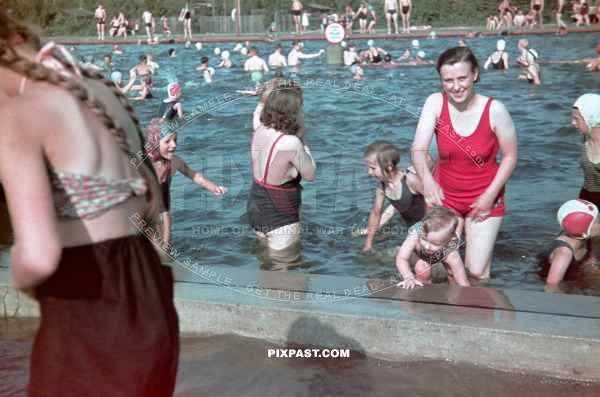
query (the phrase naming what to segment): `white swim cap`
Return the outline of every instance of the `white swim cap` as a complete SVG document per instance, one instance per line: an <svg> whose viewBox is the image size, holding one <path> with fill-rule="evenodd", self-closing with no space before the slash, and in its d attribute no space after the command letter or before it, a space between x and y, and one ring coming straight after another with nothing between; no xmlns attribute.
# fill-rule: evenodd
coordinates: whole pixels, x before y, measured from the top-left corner
<svg viewBox="0 0 600 397"><path fill-rule="evenodd" d="M419 40L415 39L411 42L413 48L419 48L420 46Z"/></svg>
<svg viewBox="0 0 600 397"><path fill-rule="evenodd" d="M421 50L417 52L417 56L420 58L424 58L426 57L426 53L423 51Z"/></svg>
<svg viewBox="0 0 600 397"><path fill-rule="evenodd" d="M186 41L185 46L185 48L189 48L191 47L191 43L190 41Z"/></svg>
<svg viewBox="0 0 600 397"><path fill-rule="evenodd" d="M586 124L590 128L596 127L600 125L600 95L598 94L589 93L581 96L577 99L573 105L573 107L578 109Z"/></svg>
<svg viewBox="0 0 600 397"><path fill-rule="evenodd" d="M347 46L347 45L346 41L343 41L340 43L342 48L346 48Z"/></svg>
<svg viewBox="0 0 600 397"><path fill-rule="evenodd" d="M122 80L122 73L118 71L114 71L116 72L111 73L110 77L112 82L116 84L117 82L121 82Z"/></svg>
<svg viewBox="0 0 600 397"><path fill-rule="evenodd" d="M234 52L239 52L243 47L241 43L237 43L233 49Z"/></svg>
<svg viewBox="0 0 600 397"><path fill-rule="evenodd" d="M202 50L203 46L201 42L197 42L196 44L195 42L195 47L198 51Z"/></svg>
<svg viewBox="0 0 600 397"><path fill-rule="evenodd" d="M501 39L497 41L497 43L496 47L497 51L504 51L506 47L506 41L502 39Z"/></svg>
<svg viewBox="0 0 600 397"><path fill-rule="evenodd" d="M557 219L562 229L569 235L575 237L589 237L592 227L598 215L598 209L593 203L580 199L566 201L559 209L557 215Z"/></svg>
<svg viewBox="0 0 600 397"><path fill-rule="evenodd" d="M371 39L367 41L367 44L369 47L373 47L374 45L374 41Z"/></svg>
<svg viewBox="0 0 600 397"><path fill-rule="evenodd" d="M214 49L214 54L216 55L220 55L221 53L221 49L217 47L217 48Z"/></svg>
<svg viewBox="0 0 600 397"><path fill-rule="evenodd" d="M539 56L536 50L532 49L527 50L532 54L535 59L538 59Z"/></svg>
<svg viewBox="0 0 600 397"><path fill-rule="evenodd" d="M229 59L230 55L230 52L226 50L222 52L221 53L221 58L224 59Z"/></svg>
<svg viewBox="0 0 600 397"><path fill-rule="evenodd" d="M437 35L435 31L431 31L430 33L430 37L433 38L435 38Z"/></svg>
<svg viewBox="0 0 600 397"><path fill-rule="evenodd" d="M244 48L241 48L240 53L243 55L247 55L248 53L248 49L246 47L242 47Z"/></svg>
<svg viewBox="0 0 600 397"><path fill-rule="evenodd" d="M298 44L300 48L304 48L304 44L305 43L301 42Z"/></svg>

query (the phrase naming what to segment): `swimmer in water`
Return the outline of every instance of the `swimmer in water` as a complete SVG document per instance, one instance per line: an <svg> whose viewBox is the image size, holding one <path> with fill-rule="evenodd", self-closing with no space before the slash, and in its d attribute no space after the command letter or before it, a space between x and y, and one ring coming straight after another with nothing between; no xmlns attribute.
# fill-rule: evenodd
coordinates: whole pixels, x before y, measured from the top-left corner
<svg viewBox="0 0 600 397"><path fill-rule="evenodd" d="M375 141L368 146L364 154L364 160L367 166L368 175L376 179L377 185L372 209L368 220L367 235L363 248L363 252L371 251L376 232L387 223L396 212L400 214L407 225L411 226L424 218L425 212L425 203L423 195L423 185L419 177L414 171L397 168L400 160L400 151L392 144L386 141ZM390 205L382 215L384 204L386 198L390 201Z"/></svg>
<svg viewBox="0 0 600 397"><path fill-rule="evenodd" d="M501 39L497 41L496 47L496 51L491 54L486 61L484 65L484 69L487 70L491 64L493 69L502 70L508 70L509 60L508 55L505 49L506 45L506 41Z"/></svg>
<svg viewBox="0 0 600 397"><path fill-rule="evenodd" d="M233 65L230 58L230 52L226 50L222 52L221 53L221 61L218 66L220 68L230 69Z"/></svg>
<svg viewBox="0 0 600 397"><path fill-rule="evenodd" d="M536 85L541 85L541 72L540 67L538 61L537 63L538 53L534 50L528 48L529 44L528 39L520 39L518 42L518 48L521 54L517 59L517 63L525 70L525 74L519 76L519 79L526 79L530 83Z"/></svg>
<svg viewBox="0 0 600 397"><path fill-rule="evenodd" d="M115 55L122 55L123 53L123 52L119 45L115 44L112 48L112 53Z"/></svg>
<svg viewBox="0 0 600 397"><path fill-rule="evenodd" d="M543 257L548 259L550 265L546 281L546 292L553 292L558 290L558 285L563 279L568 269L577 262L581 263L588 255L592 238L600 236L600 228L598 212L598 207L594 204L583 199L566 201L559 209L557 218L563 232L550 244Z"/></svg>
<svg viewBox="0 0 600 397"><path fill-rule="evenodd" d="M453 210L440 206L433 206L427 213L423 221L416 224L410 229L408 235L403 243L398 249L396 257L396 267L403 279L397 286L407 289L412 289L430 282L432 267L440 263L448 270L449 275L459 286L470 286L463 261L459 253L460 240L457 232L460 222ZM411 268L411 264L414 269L414 274Z"/></svg>
<svg viewBox="0 0 600 397"><path fill-rule="evenodd" d="M150 76L153 72L152 68L148 63L148 59L147 55L140 55L138 64L133 68L130 70L135 71L136 75L136 76L143 77Z"/></svg>
<svg viewBox="0 0 600 397"><path fill-rule="evenodd" d="M184 116L183 105L182 107L181 98L182 92L181 87L178 83L172 82L167 86L167 90L168 98L164 99L160 105L158 117L163 121L170 121L176 118L182 119Z"/></svg>
<svg viewBox="0 0 600 397"><path fill-rule="evenodd" d="M137 97L131 98L131 100L140 101L153 98L152 89L153 85L153 81L151 75L147 75L141 78L141 84L137 86L133 86L131 90L139 91L139 95ZM133 74L130 70L130 76Z"/></svg>
<svg viewBox="0 0 600 397"><path fill-rule="evenodd" d="M110 78L111 80L120 91L124 94L130 91L135 83L136 77L134 72L131 72L129 76L129 80L127 84L126 85L123 83L122 74L121 72L116 71L111 73Z"/></svg>
<svg viewBox="0 0 600 397"><path fill-rule="evenodd" d="M269 55L268 61L268 65L271 67L286 67L287 65L286 58L283 54L283 47L281 44L277 44L277 45L274 52L273 53Z"/></svg>
<svg viewBox="0 0 600 397"><path fill-rule="evenodd" d="M596 51L597 57L594 59L588 61L590 62L586 64L585 69L589 71L600 71L600 45L599 43L596 47Z"/></svg>
<svg viewBox="0 0 600 397"><path fill-rule="evenodd" d="M172 48L168 50L168 57L171 58L176 58L177 54L176 56L176 49L174 48Z"/></svg>
<svg viewBox="0 0 600 397"><path fill-rule="evenodd" d="M359 61L359 57L357 53L356 45L352 43L348 47L348 49L343 52L343 57L344 65L346 66L350 66L354 64Z"/></svg>
<svg viewBox="0 0 600 397"><path fill-rule="evenodd" d="M378 64L383 62L383 58L387 53L384 49L375 46L373 40L368 40L367 44L368 46L368 62L372 64Z"/></svg>
<svg viewBox="0 0 600 397"><path fill-rule="evenodd" d="M300 42L294 41L292 49L288 55L287 60L288 58L288 66L293 67L300 66L301 62L300 60L305 59L309 59L316 58L322 55L325 52L322 48L318 53L308 54L304 54Z"/></svg>
<svg viewBox="0 0 600 397"><path fill-rule="evenodd" d="M147 141L148 155L152 162L162 189L163 205L160 210L162 221L162 232L163 242L171 245L170 187L173 174L178 171L198 185L211 192L216 196L221 196L227 193L228 189L222 186L216 184L204 176L199 172L191 169L185 161L175 154L177 143L177 131L166 123L162 123L157 119L153 119L147 129Z"/></svg>
<svg viewBox="0 0 600 397"><path fill-rule="evenodd" d="M244 66L244 70L248 72L255 72L266 73L270 71L265 61L259 55L259 50L255 47L250 47L248 54L249 58L245 61Z"/></svg>
<svg viewBox="0 0 600 397"><path fill-rule="evenodd" d="M209 58L205 56L204 55L201 59L201 63L197 68L196 70L200 71L205 81L205 82L209 84L213 82L213 80L215 73L215 69L209 66Z"/></svg>
<svg viewBox="0 0 600 397"><path fill-rule="evenodd" d="M360 62L356 61L351 65L351 71L353 74L353 79L356 80L363 80L364 78L364 69L361 67Z"/></svg>

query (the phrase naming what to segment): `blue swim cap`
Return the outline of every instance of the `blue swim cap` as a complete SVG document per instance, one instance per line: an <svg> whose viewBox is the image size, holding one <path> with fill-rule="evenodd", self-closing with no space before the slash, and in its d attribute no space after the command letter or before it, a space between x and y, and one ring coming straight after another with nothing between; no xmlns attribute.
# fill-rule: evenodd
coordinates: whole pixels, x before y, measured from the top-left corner
<svg viewBox="0 0 600 397"><path fill-rule="evenodd" d="M261 72L257 71L255 71L251 73L251 80L256 83L258 83L262 80L263 76Z"/></svg>

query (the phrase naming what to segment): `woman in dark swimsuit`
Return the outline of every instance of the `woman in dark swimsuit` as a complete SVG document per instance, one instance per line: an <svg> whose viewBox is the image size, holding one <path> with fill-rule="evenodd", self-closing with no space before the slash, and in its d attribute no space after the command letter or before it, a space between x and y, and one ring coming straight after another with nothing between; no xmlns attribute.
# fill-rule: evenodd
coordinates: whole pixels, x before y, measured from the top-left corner
<svg viewBox="0 0 600 397"><path fill-rule="evenodd" d="M301 2L298 0L293 0L291 8L291 13L292 13L295 24L297 34L303 34L302 17L303 6Z"/></svg>
<svg viewBox="0 0 600 397"><path fill-rule="evenodd" d="M367 31L367 16L368 10L367 6L363 3L361 3L359 8L357 11L356 15L359 21L360 34L365 34Z"/></svg>
<svg viewBox="0 0 600 397"><path fill-rule="evenodd" d="M412 4L411 0L400 0L401 10L401 15L403 28L403 32L406 33L410 33L410 17L412 8Z"/></svg>

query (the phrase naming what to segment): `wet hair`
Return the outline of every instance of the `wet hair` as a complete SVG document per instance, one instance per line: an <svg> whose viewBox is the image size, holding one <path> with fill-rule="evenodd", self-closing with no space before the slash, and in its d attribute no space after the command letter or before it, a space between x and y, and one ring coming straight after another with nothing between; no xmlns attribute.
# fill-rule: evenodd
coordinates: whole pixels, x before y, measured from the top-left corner
<svg viewBox="0 0 600 397"><path fill-rule="evenodd" d="M392 58L391 54L387 53L384 57L384 61L388 63L391 62Z"/></svg>
<svg viewBox="0 0 600 397"><path fill-rule="evenodd" d="M266 126L289 135L295 135L301 127L298 120L298 116L301 110L303 102L301 87L291 81L282 81L276 82L277 85L268 96L260 117L260 121Z"/></svg>
<svg viewBox="0 0 600 397"><path fill-rule="evenodd" d="M441 54L437 60L436 68L441 77L441 68L446 65L452 65L463 62L470 63L472 73L477 72L477 78L475 82L480 82L480 69L479 64L475 56L471 50L467 47L458 46L449 49L445 51Z"/></svg>
<svg viewBox="0 0 600 397"><path fill-rule="evenodd" d="M143 62L147 62L148 59L146 55L140 55L139 58L138 57L140 63Z"/></svg>
<svg viewBox="0 0 600 397"><path fill-rule="evenodd" d="M250 47L248 50L248 52L253 52L257 55L259 55L259 51L256 47L252 46L254 47Z"/></svg>
<svg viewBox="0 0 600 397"><path fill-rule="evenodd" d="M175 54L175 49L172 48L168 50L168 55L171 56L174 52Z"/></svg>
<svg viewBox="0 0 600 397"><path fill-rule="evenodd" d="M208 64L209 60L210 59L206 56L203 56L201 59L201 64Z"/></svg>
<svg viewBox="0 0 600 397"><path fill-rule="evenodd" d="M364 153L364 159L375 154L377 163L380 168L385 179L388 180L392 177L392 172L395 172L400 159L400 152L398 148L389 142L384 140L379 140L370 144L366 149Z"/></svg>
<svg viewBox="0 0 600 397"><path fill-rule="evenodd" d="M459 222L456 213L452 210L443 206L435 205L427 212L423 220L421 229L422 233L426 235L431 232L434 232L446 229L451 235L455 235Z"/></svg>
<svg viewBox="0 0 600 397"><path fill-rule="evenodd" d="M109 52L109 54L105 54L104 57L105 58L107 58L112 61L112 56Z"/></svg>
<svg viewBox="0 0 600 397"><path fill-rule="evenodd" d="M18 54L16 50L9 44L9 40L17 34L37 51L41 48L40 39L29 27L13 18L7 13L6 9L0 8L0 67L4 67L35 82L45 82L63 89L67 91L81 103L90 109L113 137L122 151L132 158L136 158L135 150L130 150L127 140L127 132L119 122L108 113L104 104L96 99L95 95L83 84L67 75L59 73L38 63L32 62ZM98 81L108 87L129 115L137 130L137 135L142 146L140 150L145 154L144 139L136 113L126 97L115 84L93 69L82 68L81 73L86 78ZM148 213L148 220L155 223L161 194L153 167L148 162L143 162L144 166L138 168L141 175L146 181L148 185L148 192L146 197L150 205ZM68 69L73 71L73 66L57 58Z"/></svg>

